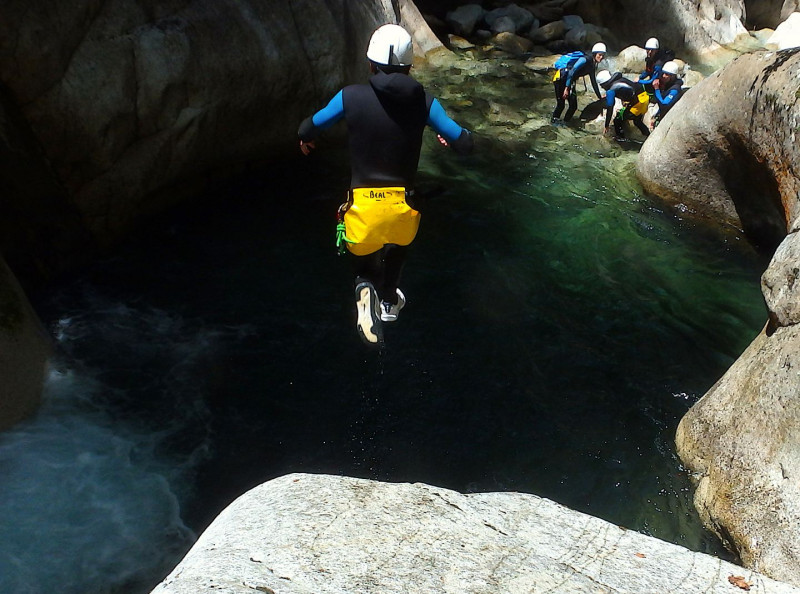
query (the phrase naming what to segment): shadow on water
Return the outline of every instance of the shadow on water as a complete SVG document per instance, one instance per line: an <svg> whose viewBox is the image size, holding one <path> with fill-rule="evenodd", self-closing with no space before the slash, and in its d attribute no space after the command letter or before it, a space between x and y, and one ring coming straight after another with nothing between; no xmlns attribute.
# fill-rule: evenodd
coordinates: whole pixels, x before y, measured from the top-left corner
<svg viewBox="0 0 800 594"><path fill-rule="evenodd" d="M187 529L199 533L226 504L252 486L288 472L323 472L392 481L420 481L465 492L509 490L538 494L621 525L697 550L729 556L702 527L691 505L689 480L675 455L672 436L681 416L722 374L755 335L766 318L757 283L762 265L740 236L706 228L642 196L632 173L635 154L586 132L538 125L548 106L532 109L526 122L483 133L478 155L459 159L427 137L418 186L443 190L425 205L422 228L409 258L402 286L409 302L397 324L386 326L387 346L382 352L368 351L355 336L352 287L346 259L336 256L333 241L336 208L347 185L347 168L330 143L321 142L317 155L246 176L215 191L192 211L163 218L111 257L38 299L37 307L58 340L62 371L92 380L73 389L70 415L83 406L129 444L118 462L130 475L124 480L100 476L80 488L98 503L70 518L33 516L45 525L25 528L69 533L87 514L117 506L135 518L144 504L125 500L108 482L124 490L142 475L163 477L163 489L153 489L147 506L164 510L176 532L166 535L127 524L123 543L114 529L103 529L103 546L124 557L133 546L188 545ZM111 567L101 583L124 583L137 573L154 583L180 554L122 569ZM0 463L10 465L13 449L45 419L63 419L64 410L47 405L38 420L0 439ZM59 584L61 592L86 592L89 577L70 582L70 566L57 566L35 577L42 584ZM97 553L89 544L73 549L72 565ZM498 98L484 104L493 113L504 112ZM104 440L83 449L103 450ZM9 532L7 547L19 544Z"/></svg>

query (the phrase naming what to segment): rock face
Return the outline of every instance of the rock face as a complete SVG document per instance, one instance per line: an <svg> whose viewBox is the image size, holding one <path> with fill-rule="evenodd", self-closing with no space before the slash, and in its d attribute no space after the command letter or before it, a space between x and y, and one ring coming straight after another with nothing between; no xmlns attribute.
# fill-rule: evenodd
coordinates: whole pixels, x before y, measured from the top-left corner
<svg viewBox="0 0 800 594"><path fill-rule="evenodd" d="M741 56L726 67L701 82L684 95L642 147L637 164L637 171L641 182L648 191L671 201L679 202L745 229L754 242L768 249L774 249L789 230L797 228L800 211L800 150L798 146L798 126L800 122L800 80L796 77L800 67L800 49L777 52L761 51Z"/></svg>
<svg viewBox="0 0 800 594"><path fill-rule="evenodd" d="M762 288L770 311L771 325L762 332L717 384L690 410L680 423L676 438L679 456L698 479L694 502L705 522L737 551L745 565L775 578L800 586L800 459L800 328L799 291L800 233L793 232L783 241L762 279Z"/></svg>
<svg viewBox="0 0 800 594"><path fill-rule="evenodd" d="M730 43L740 35L748 35L742 23L745 17L745 0L656 0L648 2L639 2L635 0L621 0L615 3L615 10L609 11L606 3L599 3L592 0L580 0L576 9L586 20L613 29L619 38L642 46L647 37L657 36L664 47L669 47L679 50L685 49L698 55L717 49L720 44Z"/></svg>
<svg viewBox="0 0 800 594"><path fill-rule="evenodd" d="M686 415L679 425L676 440L680 457L699 479L694 501L706 524L735 549L748 567L800 586L800 426L800 286L797 282L800 271L800 153L797 136L800 124L800 49L777 52L762 51L744 55L693 88L675 106L643 146L637 166L643 185L651 192L744 228L751 238L768 250L780 244L761 282L769 313L769 324L718 383Z"/></svg>
<svg viewBox="0 0 800 594"><path fill-rule="evenodd" d="M383 22L411 21L419 36L422 20L412 2L383 0L312 0L301 4L276 0L248 0L224 3L209 0L134 1L125 3L77 0L56 10L46 0L4 0L0 24L0 78L11 93L85 225L101 242L109 241L136 224L141 217L162 209L197 188L191 180L202 180L207 173L292 151L297 123L345 83L365 77L364 52L371 31ZM433 34L422 41L429 45Z"/></svg>
<svg viewBox="0 0 800 594"><path fill-rule="evenodd" d="M488 592L516 594L524 592L645 594L670 591L724 593L739 591L728 581L729 576L740 576L752 585L750 592L795 593L800 590L752 573L734 565L618 527L535 496L515 493L462 494L421 484L389 484L343 477L297 474L277 478L244 494L219 515L175 570L152 592L156 594L241 593L263 592L332 594L346 592L391 594Z"/></svg>
<svg viewBox="0 0 800 594"><path fill-rule="evenodd" d="M7 429L15 423L34 412L39 403L50 345L47 337L16 279L4 260L0 256L0 430Z"/></svg>

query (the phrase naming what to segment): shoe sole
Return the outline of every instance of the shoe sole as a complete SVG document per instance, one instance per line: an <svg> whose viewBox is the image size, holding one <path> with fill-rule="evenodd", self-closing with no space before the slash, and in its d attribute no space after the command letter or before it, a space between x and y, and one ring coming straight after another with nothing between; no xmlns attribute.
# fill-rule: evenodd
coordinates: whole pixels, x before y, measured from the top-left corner
<svg viewBox="0 0 800 594"><path fill-rule="evenodd" d="M357 308L357 327L360 336L364 342L370 345L376 345L383 342L383 336L380 318L376 314L373 304L378 297L370 284L360 284L356 290L357 300L356 304Z"/></svg>

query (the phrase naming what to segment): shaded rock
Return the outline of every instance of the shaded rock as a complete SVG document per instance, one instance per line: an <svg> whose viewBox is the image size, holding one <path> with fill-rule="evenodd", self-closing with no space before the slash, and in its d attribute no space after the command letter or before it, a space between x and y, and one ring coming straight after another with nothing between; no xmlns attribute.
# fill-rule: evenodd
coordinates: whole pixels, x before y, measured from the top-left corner
<svg viewBox="0 0 800 594"><path fill-rule="evenodd" d="M530 11L515 4L510 5L492 10L486 13L484 17L485 22L496 32L495 23L498 19L504 18L509 19L514 23L514 30L509 29L508 32L517 33L529 29L534 23L534 16Z"/></svg>
<svg viewBox="0 0 800 594"><path fill-rule="evenodd" d="M48 337L16 279L1 256L0 259L0 431L4 430L35 412L39 404L51 345Z"/></svg>
<svg viewBox="0 0 800 594"><path fill-rule="evenodd" d="M794 12L800 12L800 0L784 0L781 10L780 15L780 22L784 21Z"/></svg>
<svg viewBox="0 0 800 594"><path fill-rule="evenodd" d="M510 17L505 16L495 19L492 24L491 27L492 32L496 34L501 33L508 33L513 34L516 32L517 28L513 20Z"/></svg>
<svg viewBox="0 0 800 594"><path fill-rule="evenodd" d="M507 32L503 32L493 37L492 42L495 46L513 55L521 55L530 52L533 46L533 42L523 37Z"/></svg>
<svg viewBox="0 0 800 594"><path fill-rule="evenodd" d="M583 26L585 24L581 16L575 15L564 15L561 20L564 22L565 28L568 32L569 31L575 28Z"/></svg>
<svg viewBox="0 0 800 594"><path fill-rule="evenodd" d="M794 12L786 20L779 25L773 34L766 42L766 46L771 49L781 50L800 47L800 12Z"/></svg>
<svg viewBox="0 0 800 594"><path fill-rule="evenodd" d="M637 162L637 174L646 190L676 203L689 201L694 208L744 229L755 243L767 249L776 247L788 230L794 228L800 214L800 154L798 150L797 131L800 124L800 103L795 95L798 87L796 74L800 69L800 49L777 52L761 51L741 56L691 89L672 109L643 146Z"/></svg>
<svg viewBox="0 0 800 594"><path fill-rule="evenodd" d="M566 31L563 21L558 20L537 28L539 29L532 30L529 36L534 43L543 44L563 37Z"/></svg>
<svg viewBox="0 0 800 594"><path fill-rule="evenodd" d="M215 175L225 175L248 162L292 153L297 123L344 84L364 78L364 50L371 31L380 24L399 18L413 31L419 48L439 45L410 0L356 0L344 3L313 0L303 5L256 0L220 4L212 0L176 0L160 3L105 3L94 0L77 0L57 12L44 0L4 0L0 28L0 77L10 90L70 203L79 213L83 227L102 243L110 243L147 217L198 191L198 185Z"/></svg>
<svg viewBox="0 0 800 594"><path fill-rule="evenodd" d="M770 580L729 563L616 526L533 495L514 493L463 494L422 484L390 484L344 477L292 474L264 483L235 500L205 531L177 568L153 590L154 594L171 594L279 592L283 594L358 592L364 594L486 592L516 594L523 592L582 593L645 593L669 591L731 593L728 575L742 575L753 586L750 592L797 593L798 589Z"/></svg>
<svg viewBox="0 0 800 594"><path fill-rule="evenodd" d="M475 29L477 23L481 21L486 13L485 9L478 4L467 4L459 7L446 15L446 21L457 35L467 37L471 35Z"/></svg>
<svg viewBox="0 0 800 594"><path fill-rule="evenodd" d="M475 47L475 45L467 40L463 38L453 34L448 34L448 43L451 48L462 49L470 49Z"/></svg>

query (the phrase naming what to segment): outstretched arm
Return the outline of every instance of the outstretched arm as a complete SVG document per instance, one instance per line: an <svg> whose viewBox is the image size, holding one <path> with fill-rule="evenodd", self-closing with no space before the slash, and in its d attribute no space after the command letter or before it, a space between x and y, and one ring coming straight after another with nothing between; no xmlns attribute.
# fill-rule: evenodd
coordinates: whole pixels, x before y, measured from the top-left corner
<svg viewBox="0 0 800 594"><path fill-rule="evenodd" d="M331 99L327 106L302 122L298 130L298 135L300 142L300 148L304 155L308 155L311 149L315 148L314 141L321 131L330 127L344 117L344 111L342 95L342 90Z"/></svg>
<svg viewBox="0 0 800 594"><path fill-rule="evenodd" d="M471 134L465 129L460 126L448 116L438 100L434 99L430 107L427 124L433 128L441 138L459 154L467 154L471 152L473 148L473 140Z"/></svg>

